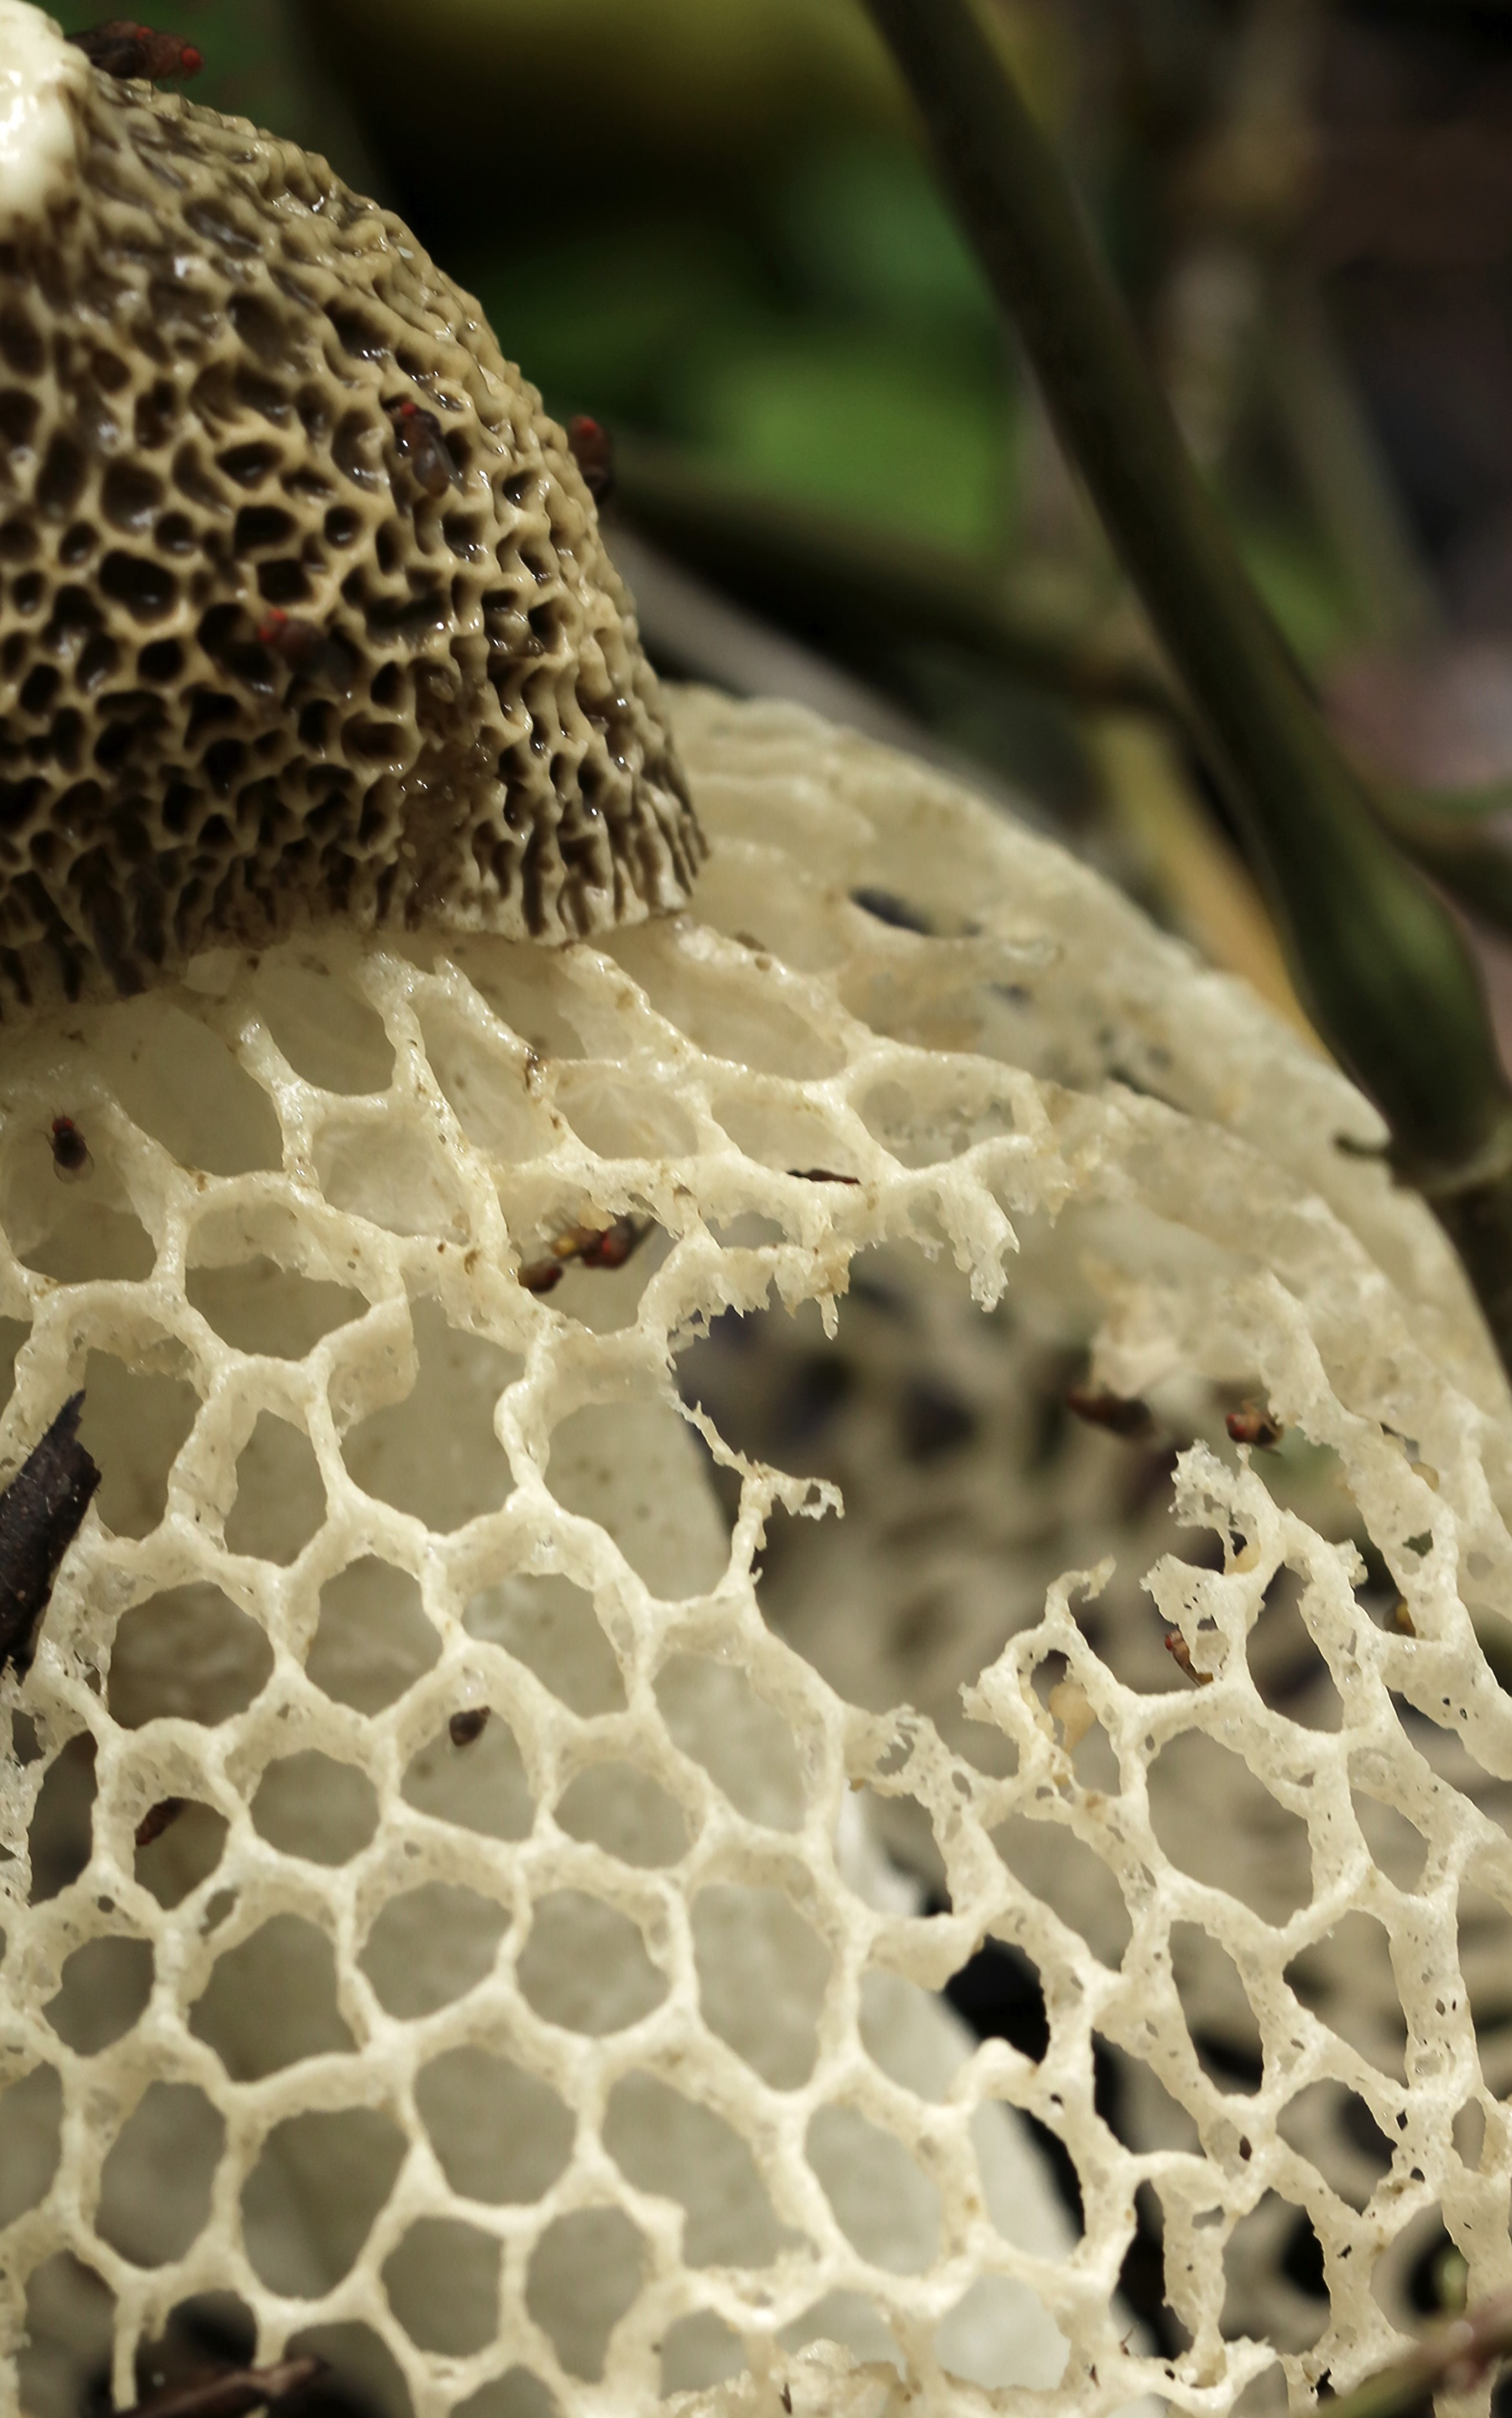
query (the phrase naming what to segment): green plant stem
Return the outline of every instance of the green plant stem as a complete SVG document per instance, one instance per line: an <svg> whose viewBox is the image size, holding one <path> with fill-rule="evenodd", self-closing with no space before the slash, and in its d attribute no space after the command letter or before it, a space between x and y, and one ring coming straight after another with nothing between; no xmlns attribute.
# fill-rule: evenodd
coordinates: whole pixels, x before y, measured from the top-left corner
<svg viewBox="0 0 1512 2418"><path fill-rule="evenodd" d="M1441 2326L1405 2356L1351 2392L1322 2404L1330 2418L1413 2418L1437 2389L1461 2393L1472 2390L1492 2369L1512 2355L1512 2294L1501 2294Z"/></svg>
<svg viewBox="0 0 1512 2418"><path fill-rule="evenodd" d="M1498 789L1494 804L1473 798L1429 798L1382 788L1378 793L1381 815L1399 845L1471 917L1504 935L1512 934L1512 857L1490 820L1493 810L1504 814L1510 800Z"/></svg>
<svg viewBox="0 0 1512 2418"><path fill-rule="evenodd" d="M1399 1173L1427 1191L1462 1253L1505 1362L1512 1368L1512 1265L1502 1254L1512 1231L1512 1102L1474 962L1452 917L1385 838L1289 651L1246 579L1221 520L1193 467L1061 166L1029 114L1003 58L967 0L865 0L925 122L941 176L1039 377L1057 427L1138 589L1231 797L1252 860L1266 887L1300 994L1321 1036L1385 1116Z"/></svg>
<svg viewBox="0 0 1512 2418"><path fill-rule="evenodd" d="M1419 642L1433 635L1440 618L1430 584L1422 568L1373 429L1342 360L1318 295L1309 285L1294 281L1276 293L1268 359L1272 411L1290 446L1317 525L1349 584L1364 635L1381 646Z"/></svg>

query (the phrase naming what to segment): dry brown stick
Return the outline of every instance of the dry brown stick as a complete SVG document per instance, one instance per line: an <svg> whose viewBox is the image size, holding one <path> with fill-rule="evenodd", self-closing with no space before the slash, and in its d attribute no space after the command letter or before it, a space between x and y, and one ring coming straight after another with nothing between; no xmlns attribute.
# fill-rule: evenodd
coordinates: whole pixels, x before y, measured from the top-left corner
<svg viewBox="0 0 1512 2418"><path fill-rule="evenodd" d="M313 2355L285 2360L266 2368L239 2368L223 2371L191 2384L154 2395L116 2418L247 2418L247 2414L266 2406L273 2406L314 2381L327 2364Z"/></svg>
<svg viewBox="0 0 1512 2418"><path fill-rule="evenodd" d="M62 1559L80 1528L101 1473L76 1435L84 1395L80 1391L69 1398L0 1497L0 1673L8 1662L23 1673L31 1663L38 1626L50 1599Z"/></svg>

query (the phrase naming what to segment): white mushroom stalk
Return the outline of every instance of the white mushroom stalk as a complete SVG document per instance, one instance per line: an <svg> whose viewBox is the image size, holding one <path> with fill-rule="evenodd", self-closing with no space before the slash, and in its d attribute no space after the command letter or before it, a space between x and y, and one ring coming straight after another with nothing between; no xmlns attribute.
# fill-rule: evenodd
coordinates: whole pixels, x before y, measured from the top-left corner
<svg viewBox="0 0 1512 2418"><path fill-rule="evenodd" d="M405 232L250 129L91 79L80 135L173 163L228 268L206 360L123 360L137 397L172 386L177 436L139 462L134 406L16 454L0 617L8 780L40 780L9 875L13 996L0 1041L0 1338L15 1359L3 1446L14 1467L76 1391L101 1485L51 1590L29 1666L0 1676L0 2378L8 2409L74 2418L106 2380L117 2409L187 2366L323 2356L376 2410L647 2413L680 2392L720 2412L1033 2410L1096 2418L1151 2395L1214 2418L1252 2381L1348 2385L1398 2344L1424 2228L1446 2225L1480 2297L1506 2280L1505 2032L1471 2004L1505 1961L1512 1716L1486 1659L1512 1583L1500 1380L1437 1228L1356 1154L1378 1128L1346 1082L1063 854L926 770L793 711L657 691L562 442L474 324L456 341ZM126 470L155 481L135 560L190 520L159 677L131 658L145 739L81 828L62 816L66 714L121 720L123 667L88 691L90 645L127 646L115 533L66 563L68 530L102 526ZM284 281L326 320L285 412L282 341L260 358L267 226L301 248L315 192L372 308L358 345L327 258ZM1138 2209L1162 2215L1172 2348L1159 2356L1118 2299ZM1136 1447L1059 1418L1074 1346L1119 1398L1148 1397L1153 1442ZM348 533L340 578L278 536L312 593L270 598L252 510ZM985 1946L1016 1976L1027 2024L980 2039L940 1997ZM414 346L458 442L456 488L384 400ZM1272 1454L1228 1444L1220 1408L1246 1393L1283 1439ZM442 620L384 617L450 563ZM377 713L420 752L360 775ZM39 508L59 457L80 469L65 515ZM232 653L212 663L193 615L226 610ZM258 448L254 506L215 482ZM1322 2257L1312 2300L1295 2284L1302 2227Z"/></svg>

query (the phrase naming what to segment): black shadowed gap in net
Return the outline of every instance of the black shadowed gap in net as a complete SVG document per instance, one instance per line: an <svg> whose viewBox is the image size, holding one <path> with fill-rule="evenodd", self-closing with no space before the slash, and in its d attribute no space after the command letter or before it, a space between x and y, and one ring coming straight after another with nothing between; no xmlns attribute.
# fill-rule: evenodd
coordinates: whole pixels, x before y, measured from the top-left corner
<svg viewBox="0 0 1512 2418"><path fill-rule="evenodd" d="M38 1625L47 1606L65 1553L78 1532L101 1476L97 1464L76 1436L84 1397L82 1391L70 1397L0 1497L0 1671L12 1662L21 1673L30 1667Z"/></svg>
<svg viewBox="0 0 1512 2418"><path fill-rule="evenodd" d="M989 1938L948 1983L944 1994L950 2005L980 2040L1001 2038L1037 2063L1049 2045L1049 2027L1040 1978L1029 1956L1004 1942ZM1145 2185L1136 2194L1134 2235L1126 2250L1120 2279L1120 2291L1132 2315L1141 2319L1161 2353L1174 2357L1186 2342L1166 2302L1162 2232L1158 2201ZM1065 2144L1032 2114L1017 2111L1046 2163L1052 2182L1079 2230L1085 2224L1080 2178ZM1117 2136L1123 2137L1120 2118L1120 2078L1116 2058L1100 2040L1093 2040L1094 2107Z"/></svg>

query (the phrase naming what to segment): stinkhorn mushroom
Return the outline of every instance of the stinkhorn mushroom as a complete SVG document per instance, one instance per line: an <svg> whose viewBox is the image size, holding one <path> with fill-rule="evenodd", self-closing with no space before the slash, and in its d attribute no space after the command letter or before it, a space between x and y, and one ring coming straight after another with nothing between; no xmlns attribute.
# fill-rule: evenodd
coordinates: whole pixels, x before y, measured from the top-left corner
<svg viewBox="0 0 1512 2418"><path fill-rule="evenodd" d="M657 691L564 439L406 232L283 144L95 69L22 0L0 0L0 638L5 1015L0 1027L0 1339L15 1365L2 1443L13 1469L77 1394L100 1487L52 1584L29 1670L0 1675L0 2377L6 2408L57 2418L223 2370L232 2399L316 2355L375 2410L649 2412L667 2393L724 2412L981 2411L984 2391L1088 2418L1151 2395L1204 2418L1277 2367L1298 2394L1361 2376L1397 2341L1419 2240L1446 2226L1480 2294L1507 2268L1504 1966L1512 1714L1488 1661L1512 1587L1506 1397L1438 1229L1367 1156L1373 1114L1336 1072L1081 866L934 773L788 709ZM1158 2211L1175 2334L1158 2357L1116 2297L1138 2224ZM1065 1421L1076 1390L1148 1407L1137 1434ZM1223 1427L1242 1403L1279 1439L1255 1459ZM1061 2199L1020 2115L1058 2144Z"/></svg>
<svg viewBox="0 0 1512 2418"><path fill-rule="evenodd" d="M651 678L573 453L465 298L391 217L348 192L321 161L251 129L92 68L22 0L8 0L0 23L11 98L0 159L3 655L8 723L0 782L0 980L15 999L140 988L216 941L258 945L332 914L355 927L409 924L566 940L685 904L701 845Z"/></svg>

